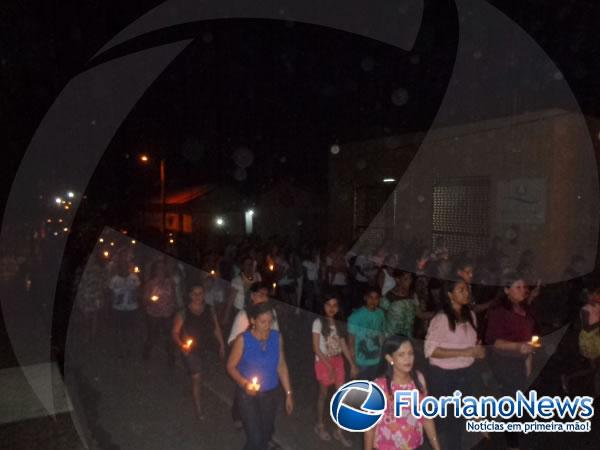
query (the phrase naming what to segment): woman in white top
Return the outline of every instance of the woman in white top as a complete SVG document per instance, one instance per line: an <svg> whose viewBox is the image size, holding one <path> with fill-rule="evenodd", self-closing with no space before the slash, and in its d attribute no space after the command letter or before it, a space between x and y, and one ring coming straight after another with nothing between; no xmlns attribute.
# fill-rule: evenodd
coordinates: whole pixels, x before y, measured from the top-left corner
<svg viewBox="0 0 600 450"><path fill-rule="evenodd" d="M119 260L115 269L115 274L109 281L109 289L112 295L112 308L114 319L116 348L120 357L125 357L130 355L133 345L133 330L135 326L135 319L138 308L138 289L140 285L140 281L137 274L129 271L129 263L125 260Z"/></svg>
<svg viewBox="0 0 600 450"><path fill-rule="evenodd" d="M317 424L314 430L322 441L331 441L331 435L325 430L324 421L325 402L329 388L334 385L337 390L345 383L345 373L343 357L347 360L351 368L351 376L355 377L358 371L351 356L347 345L345 329L342 327L339 303L334 293L324 295L322 316L315 319L312 326L312 347L315 354L315 370L316 378L319 384L319 393L317 403ZM351 447L351 442L346 439L339 428L332 435L346 447Z"/></svg>
<svg viewBox="0 0 600 450"><path fill-rule="evenodd" d="M302 265L304 272L304 307L309 311L314 311L319 294L319 282L321 265L319 249L316 246L307 251L302 260Z"/></svg>
<svg viewBox="0 0 600 450"><path fill-rule="evenodd" d="M381 292L381 296L383 297L396 286L396 282L393 276L393 271L397 264L397 259L395 255L388 255L385 259L382 267L379 274L378 279L378 284L380 288Z"/></svg>

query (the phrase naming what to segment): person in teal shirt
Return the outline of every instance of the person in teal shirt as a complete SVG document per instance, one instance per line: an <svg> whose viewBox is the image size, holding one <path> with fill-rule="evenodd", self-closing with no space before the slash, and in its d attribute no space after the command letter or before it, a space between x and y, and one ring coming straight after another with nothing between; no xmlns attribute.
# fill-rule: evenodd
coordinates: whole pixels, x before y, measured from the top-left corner
<svg viewBox="0 0 600 450"><path fill-rule="evenodd" d="M363 379L374 379L381 357L381 346L383 338L384 324L384 312L379 308L380 296L378 289L374 288L369 288L365 293L364 299L365 305L351 314L348 320L348 331L350 347L354 361L359 370L358 378Z"/></svg>

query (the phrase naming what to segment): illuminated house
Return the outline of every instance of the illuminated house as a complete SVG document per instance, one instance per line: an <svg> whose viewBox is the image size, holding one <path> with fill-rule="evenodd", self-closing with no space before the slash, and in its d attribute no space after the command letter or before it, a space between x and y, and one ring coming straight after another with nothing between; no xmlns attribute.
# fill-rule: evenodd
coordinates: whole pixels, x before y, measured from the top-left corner
<svg viewBox="0 0 600 450"><path fill-rule="evenodd" d="M166 221L166 232L197 235L202 234L209 234L217 230L235 235L241 235L244 229L243 216L245 201L241 195L234 189L215 185L203 185L192 187L166 195L165 201ZM162 217L161 212L161 204L157 198L148 206L144 221L145 226L157 229L161 228Z"/></svg>

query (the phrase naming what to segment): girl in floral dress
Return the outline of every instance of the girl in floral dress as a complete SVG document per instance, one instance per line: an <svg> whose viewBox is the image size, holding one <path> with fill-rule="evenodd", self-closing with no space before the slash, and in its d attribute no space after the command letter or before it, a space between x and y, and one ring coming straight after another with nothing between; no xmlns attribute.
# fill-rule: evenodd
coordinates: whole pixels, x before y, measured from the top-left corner
<svg viewBox="0 0 600 450"><path fill-rule="evenodd" d="M384 355L382 375L374 381L385 391L387 398L387 408L383 417L375 427L364 433L364 450L393 450L397 449L408 450L420 447L423 443L423 430L426 434L433 450L440 450L439 444L433 420L414 417L410 412L410 408L403 408L402 417L394 418L394 411L393 392L397 390L406 390L419 389L422 398L427 395L427 387L423 375L414 369L414 348L410 338L403 336L391 336L383 343L382 354Z"/></svg>

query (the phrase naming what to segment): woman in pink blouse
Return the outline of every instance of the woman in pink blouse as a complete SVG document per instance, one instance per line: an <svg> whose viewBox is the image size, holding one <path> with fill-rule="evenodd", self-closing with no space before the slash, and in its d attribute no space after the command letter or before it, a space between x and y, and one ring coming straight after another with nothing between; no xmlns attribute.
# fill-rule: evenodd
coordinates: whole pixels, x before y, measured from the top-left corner
<svg viewBox="0 0 600 450"><path fill-rule="evenodd" d="M485 348L478 343L477 325L475 315L470 308L470 291L468 285L462 280L451 282L446 282L443 287L442 298L442 309L433 318L430 323L425 340L425 356L429 359L431 388L432 394L436 396L451 395L454 391L459 390L465 395L470 395L473 377L472 368L475 359L481 359L485 357ZM464 421L456 418L449 412L447 417L439 420L440 437L445 449L461 449L462 435L464 428Z"/></svg>

